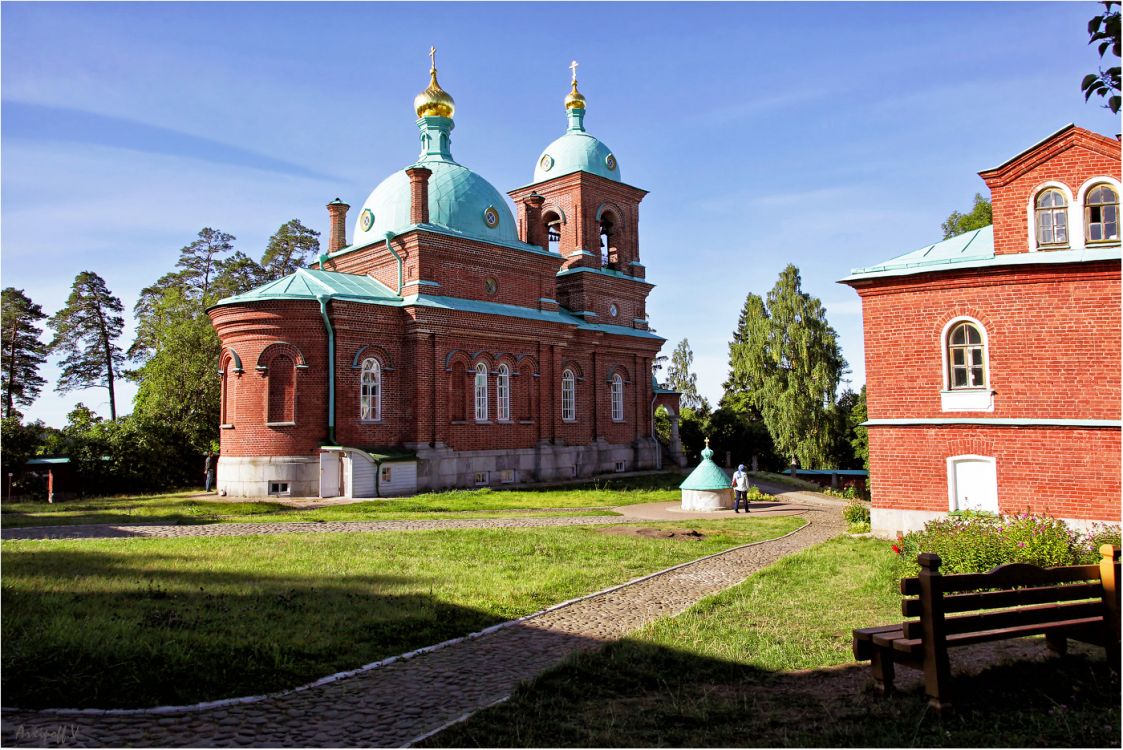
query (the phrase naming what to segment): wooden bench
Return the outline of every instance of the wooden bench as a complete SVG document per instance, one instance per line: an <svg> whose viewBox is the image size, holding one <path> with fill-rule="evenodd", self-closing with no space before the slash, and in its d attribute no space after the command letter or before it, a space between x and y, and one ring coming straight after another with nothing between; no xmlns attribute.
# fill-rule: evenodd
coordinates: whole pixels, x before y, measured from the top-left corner
<svg viewBox="0 0 1123 750"><path fill-rule="evenodd" d="M930 704L939 711L951 706L948 648L1042 634L1050 648L1064 654L1069 639L1105 646L1109 664L1118 669L1120 654L1120 548L1103 544L1100 564L1047 568L1024 564L1006 564L987 573L940 575L940 556L924 552L917 557L922 570L917 577L900 580L903 616L919 618L894 625L853 630L853 654L858 661L869 660L876 686L884 693L892 691L895 663L922 670Z"/></svg>

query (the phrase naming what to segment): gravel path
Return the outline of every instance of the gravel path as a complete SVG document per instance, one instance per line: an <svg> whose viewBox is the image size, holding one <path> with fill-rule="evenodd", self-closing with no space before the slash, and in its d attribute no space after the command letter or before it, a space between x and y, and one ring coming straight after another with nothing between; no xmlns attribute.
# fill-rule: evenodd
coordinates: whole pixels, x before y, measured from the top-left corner
<svg viewBox="0 0 1123 750"><path fill-rule="evenodd" d="M4 710L0 742L5 746L317 747L364 746L397 747L408 745L509 696L513 689L575 653L596 649L658 618L679 613L700 599L729 587L777 559L842 533L845 528L836 503L824 502L804 511L810 524L783 538L740 547L686 564L453 641L322 680L291 691L218 705L125 712ZM526 519L501 525L520 526L607 522L598 516L557 519ZM412 528L433 528L422 522L397 522ZM176 531L213 527L167 527ZM380 528L388 524L361 524ZM612 516L611 522L628 521Z"/></svg>

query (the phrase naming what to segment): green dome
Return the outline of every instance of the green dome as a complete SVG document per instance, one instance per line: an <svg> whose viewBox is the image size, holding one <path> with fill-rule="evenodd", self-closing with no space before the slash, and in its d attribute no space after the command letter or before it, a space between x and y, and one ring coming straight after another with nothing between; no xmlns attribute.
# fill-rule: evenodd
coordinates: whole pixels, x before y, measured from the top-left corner
<svg viewBox="0 0 1123 750"><path fill-rule="evenodd" d="M542 153L537 162L534 175L534 182L539 182L559 176L575 172L582 171L617 181L621 180L619 166L614 155L607 145L585 131L583 125L584 109L576 108L568 111L570 125L566 133L548 146Z"/></svg>
<svg viewBox="0 0 1123 750"><path fill-rule="evenodd" d="M429 223L460 234L487 242L519 242L514 217L502 194L480 175L454 161L449 148L452 119L432 116L422 118L418 123L422 133L423 152L415 166L423 166L432 172L428 182ZM409 178L404 169L391 174L376 187L363 204L356 221L352 244L356 247L384 240L387 231L398 233L411 225L411 187Z"/></svg>
<svg viewBox="0 0 1123 750"><path fill-rule="evenodd" d="M699 490L712 491L729 489L731 485L731 480L728 474L720 467L712 461L713 452L708 446L708 439L707 446L701 453L702 461L680 485L681 490Z"/></svg>

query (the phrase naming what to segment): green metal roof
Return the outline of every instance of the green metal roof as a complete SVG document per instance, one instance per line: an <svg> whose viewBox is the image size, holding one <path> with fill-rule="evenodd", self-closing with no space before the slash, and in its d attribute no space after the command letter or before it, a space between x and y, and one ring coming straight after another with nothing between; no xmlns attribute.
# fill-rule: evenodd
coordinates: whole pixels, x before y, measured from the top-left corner
<svg viewBox="0 0 1123 750"><path fill-rule="evenodd" d="M882 278L940 271L1022 265L1077 263L1120 259L1120 247L1115 247L1002 254L996 255L994 251L993 226L965 233L875 265L852 270L850 275L839 282L846 283L872 278Z"/></svg>
<svg viewBox="0 0 1123 750"><path fill-rule="evenodd" d="M567 111L569 125L566 133L551 143L540 155L536 164L534 175L535 183L579 171L583 171L616 181L621 180L618 162L607 145L585 131L583 121L585 109L575 108Z"/></svg>
<svg viewBox="0 0 1123 750"><path fill-rule="evenodd" d="M241 294L220 300L213 307L234 304L271 300L316 299L321 297L346 298L366 302L392 302L402 300L388 287L370 276L306 269L299 269L294 273Z"/></svg>
<svg viewBox="0 0 1123 750"><path fill-rule="evenodd" d="M652 283L640 278L634 277L617 270L611 269L583 267L574 267L556 273L559 277L581 273L589 273L627 280L639 284L654 287Z"/></svg>
<svg viewBox="0 0 1123 750"><path fill-rule="evenodd" d="M679 487L683 490L719 490L731 488L731 477L720 467L712 461L713 450L707 448L702 451L702 461Z"/></svg>

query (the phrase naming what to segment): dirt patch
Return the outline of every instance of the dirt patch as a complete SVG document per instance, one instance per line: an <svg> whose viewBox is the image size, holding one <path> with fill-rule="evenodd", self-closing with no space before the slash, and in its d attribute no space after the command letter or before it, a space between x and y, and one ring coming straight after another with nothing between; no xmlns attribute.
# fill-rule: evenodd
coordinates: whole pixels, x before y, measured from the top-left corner
<svg viewBox="0 0 1123 750"><path fill-rule="evenodd" d="M637 526L613 526L601 529L602 533L614 535L624 535L650 538L673 539L691 541L697 541L703 539L707 533L693 529L676 528L672 529Z"/></svg>

